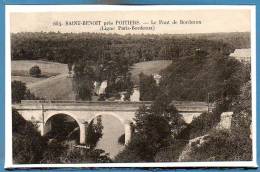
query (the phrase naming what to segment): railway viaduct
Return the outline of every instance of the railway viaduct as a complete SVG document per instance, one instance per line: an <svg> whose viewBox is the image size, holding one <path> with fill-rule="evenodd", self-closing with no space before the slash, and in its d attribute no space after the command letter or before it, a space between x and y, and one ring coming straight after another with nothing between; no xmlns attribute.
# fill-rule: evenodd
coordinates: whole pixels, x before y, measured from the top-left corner
<svg viewBox="0 0 260 172"><path fill-rule="evenodd" d="M55 115L62 114L67 115L73 118L77 123L79 127L80 133L80 144L84 144L86 139L87 125L94 119L98 116L111 115L120 120L120 122L124 125L125 139L125 145L131 138L131 124L135 116L135 112L141 105L145 105L150 106L151 102L146 101L138 102L117 102L99 101L95 102L91 101L64 101L52 100L48 101L44 100L25 100L18 104L12 104L13 108L17 109L20 114L27 120L31 121L37 124L38 128L42 135L48 133L51 129L51 120ZM213 107L204 102L188 102L174 101L173 103L178 110L180 114L184 116L194 114L198 115L204 112L211 111ZM113 121L111 121L111 125L113 125Z"/></svg>

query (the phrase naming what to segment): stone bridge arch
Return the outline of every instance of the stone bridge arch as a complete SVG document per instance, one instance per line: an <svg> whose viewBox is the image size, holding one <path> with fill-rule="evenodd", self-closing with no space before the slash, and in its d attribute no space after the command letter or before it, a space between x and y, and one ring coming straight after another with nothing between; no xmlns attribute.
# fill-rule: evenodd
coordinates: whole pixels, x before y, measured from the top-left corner
<svg viewBox="0 0 260 172"><path fill-rule="evenodd" d="M52 130L54 126L52 125L58 125L54 123L51 122L53 122L52 120L56 118L54 117L60 117L65 120L67 117L67 119L71 119L74 120L77 125L77 126L79 129L79 135L77 137L77 143L81 141L80 138L80 133L82 129L83 128L79 126L81 126L81 122L77 119L77 117L67 112L54 112L46 116L45 120L44 118L44 123L42 127L42 135L45 135Z"/></svg>
<svg viewBox="0 0 260 172"><path fill-rule="evenodd" d="M100 116L105 116L107 115L112 116L119 120L123 126L124 128L125 140L125 144L126 144L130 141L131 137L131 123L134 121L127 118L123 118L120 114L120 112L108 112L110 111L104 112L93 112L95 113L88 112L84 112L84 121L82 118L83 112L75 111L72 112L68 111L49 111L45 113L44 117L44 124L41 128L42 132L41 130L42 135L45 135L48 130L49 132L48 125L48 121L53 117L60 114L66 115L70 117L76 121L79 127L80 137L80 144L85 144L86 140L86 136L87 132L88 124L97 117Z"/></svg>
<svg viewBox="0 0 260 172"><path fill-rule="evenodd" d="M129 120L131 119L126 119L122 118L122 117L119 113L111 112L100 112L98 113L97 113L88 120L88 124L93 120L99 116L105 116L107 115L112 116L119 120L124 127L125 140L125 144L126 144L130 141L132 132L131 129L132 131L131 126L132 121L133 123L133 119Z"/></svg>
<svg viewBox="0 0 260 172"><path fill-rule="evenodd" d="M44 124L42 128L42 133L43 135L46 134L45 128L47 127L46 125L48 121L48 120L57 115L62 114L66 115L70 117L76 121L79 127L80 137L80 144L85 144L85 137L86 123L80 119L78 117L80 116L76 113L78 112L61 111L55 112L56 111L50 112L49 110L47 114L46 112L45 115Z"/></svg>
<svg viewBox="0 0 260 172"><path fill-rule="evenodd" d="M52 128L58 125L56 124L59 122L63 122L67 120L72 120L72 123L73 121L75 125L76 123L75 127L79 128L80 126L80 124L78 120L71 115L70 115L63 113L56 113L56 114L49 116L46 120L43 126L43 135L46 135L47 134L55 128ZM58 119L60 120L57 121L57 119ZM57 123L53 123L54 122L55 122ZM79 139L79 136L78 137Z"/></svg>

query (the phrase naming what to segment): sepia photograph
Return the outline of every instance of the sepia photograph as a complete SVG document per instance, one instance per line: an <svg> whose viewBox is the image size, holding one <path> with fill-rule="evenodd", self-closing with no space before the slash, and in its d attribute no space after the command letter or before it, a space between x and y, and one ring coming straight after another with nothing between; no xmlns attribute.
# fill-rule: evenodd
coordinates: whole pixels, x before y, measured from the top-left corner
<svg viewBox="0 0 260 172"><path fill-rule="evenodd" d="M6 12L7 16L6 29L6 122L6 168L27 167L210 167L233 166L256 167L255 104L255 22L254 6L118 6L94 5L72 6L8 5Z"/></svg>

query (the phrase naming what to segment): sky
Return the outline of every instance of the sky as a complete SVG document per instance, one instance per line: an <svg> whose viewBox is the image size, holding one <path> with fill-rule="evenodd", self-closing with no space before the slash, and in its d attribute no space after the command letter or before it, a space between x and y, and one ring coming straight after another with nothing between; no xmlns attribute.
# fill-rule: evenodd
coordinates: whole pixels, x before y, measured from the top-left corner
<svg viewBox="0 0 260 172"><path fill-rule="evenodd" d="M181 9L172 10L166 9L168 10L156 10L148 11L150 10L142 11L138 10L132 11L102 11L60 12L10 12L10 30L12 33L23 32L59 32L66 33L95 32L99 33L138 34L145 33L154 34L162 34L166 33L171 34L200 33L231 32L250 32L251 28L251 14L249 9L207 9L193 10L195 9L185 10ZM121 21L124 20L138 21L139 25L134 25L134 27L138 27L143 26L153 28L151 29L137 30L132 28L133 25L115 25L116 21ZM100 25L82 25L82 21L101 21ZM114 23L108 26L115 29L107 31L100 28L108 21ZM185 21L197 21L197 24L180 24L180 20ZM81 25L66 25L66 21L68 23L73 21L80 21ZM129 26L131 29L125 30L119 30L119 26ZM158 24L160 20L166 21L170 21L170 24ZM54 24L56 22L61 23L63 26L58 26ZM152 19L157 24L151 24ZM178 22L173 25L172 21Z"/></svg>

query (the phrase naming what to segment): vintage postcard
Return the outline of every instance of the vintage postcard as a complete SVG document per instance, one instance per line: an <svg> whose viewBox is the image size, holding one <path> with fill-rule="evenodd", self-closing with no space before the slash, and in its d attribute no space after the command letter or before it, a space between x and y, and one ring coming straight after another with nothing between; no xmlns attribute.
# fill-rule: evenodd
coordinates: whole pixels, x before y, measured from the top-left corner
<svg viewBox="0 0 260 172"><path fill-rule="evenodd" d="M157 6L55 5L8 5L6 9L6 110L5 118L6 146L5 168L77 167L257 167L256 158L256 94L255 6L190 6Z"/></svg>

